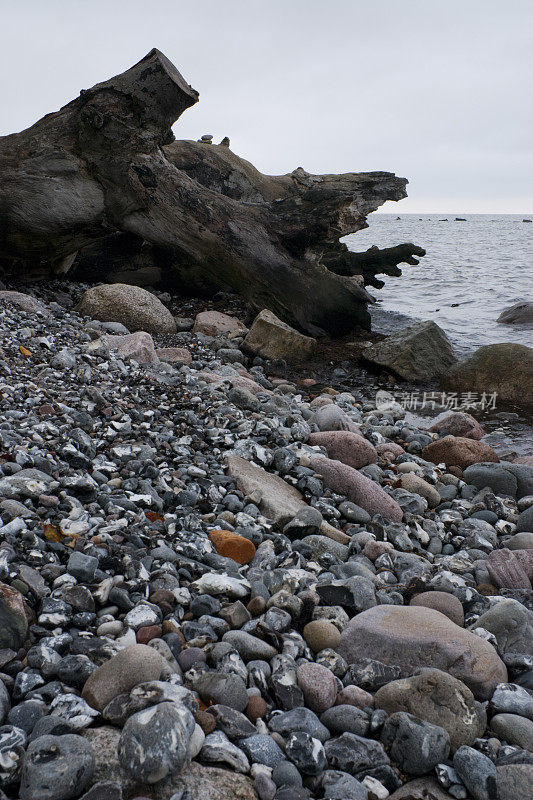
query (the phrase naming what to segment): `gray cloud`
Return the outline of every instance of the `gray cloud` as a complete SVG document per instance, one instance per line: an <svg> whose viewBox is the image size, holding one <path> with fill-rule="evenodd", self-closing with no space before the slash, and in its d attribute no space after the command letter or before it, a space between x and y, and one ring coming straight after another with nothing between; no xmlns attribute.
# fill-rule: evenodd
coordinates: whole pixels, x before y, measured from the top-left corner
<svg viewBox="0 0 533 800"><path fill-rule="evenodd" d="M212 132L217 140L230 135L233 149L268 173L283 173L300 165L312 172L389 170L410 178L409 198L386 209L396 212L460 212L529 213L533 210L533 164L531 84L533 4L527 0L449 0L445 3L428 0L205 0L200 3L128 0L23 0L16 4L3 0L0 51L2 86L0 96L0 135L19 130L78 95L80 90L123 70L157 45L200 93L200 103L183 115L174 128L177 138L195 138Z"/></svg>

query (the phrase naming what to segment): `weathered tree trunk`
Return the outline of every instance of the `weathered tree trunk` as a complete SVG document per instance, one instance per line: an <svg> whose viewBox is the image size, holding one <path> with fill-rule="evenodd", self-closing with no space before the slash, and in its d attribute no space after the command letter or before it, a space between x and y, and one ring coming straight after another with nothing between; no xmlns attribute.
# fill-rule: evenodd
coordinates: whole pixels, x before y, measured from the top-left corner
<svg viewBox="0 0 533 800"><path fill-rule="evenodd" d="M263 175L224 145L172 140L171 124L199 97L162 53L154 49L140 62L121 75L82 92L78 98L21 133L0 138L0 261L5 271L33 277L65 273L70 270L79 250L78 264L89 259L96 274L101 264L101 276L124 267L121 242L139 252L143 266L158 274L172 274L175 285L231 286L257 307L267 307L286 320L309 332L342 333L359 325L369 327L367 283L374 283L375 272L390 272L398 262L424 253L410 244L381 258L372 250L364 254L351 254L338 238L367 226L365 216L387 200L404 198L406 180L384 172L314 176L299 168L289 175L274 177Z"/></svg>

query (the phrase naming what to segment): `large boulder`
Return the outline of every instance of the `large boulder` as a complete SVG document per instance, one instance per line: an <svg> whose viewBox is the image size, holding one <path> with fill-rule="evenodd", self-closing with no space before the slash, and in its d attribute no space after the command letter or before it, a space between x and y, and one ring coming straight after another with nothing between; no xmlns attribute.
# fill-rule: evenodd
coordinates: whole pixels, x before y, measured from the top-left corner
<svg viewBox="0 0 533 800"><path fill-rule="evenodd" d="M448 435L427 445L422 452L422 458L436 464L443 462L447 467L457 466L463 469L480 462L498 462L499 458L496 452L486 443L462 437Z"/></svg>
<svg viewBox="0 0 533 800"><path fill-rule="evenodd" d="M357 470L339 461L319 456L310 458L310 467L321 476L325 486L337 493L343 495L366 511L372 516L379 514L395 522L400 522L403 517L403 511L395 500L382 489L380 485L363 475Z"/></svg>
<svg viewBox="0 0 533 800"><path fill-rule="evenodd" d="M159 359L156 353L154 342L151 335L143 331L138 331L134 333L123 335L108 335L106 334L90 343L88 347L89 351L100 350L114 350L123 358L135 359L140 364L155 364L159 363Z"/></svg>
<svg viewBox="0 0 533 800"><path fill-rule="evenodd" d="M404 711L441 727L449 732L452 751L463 745L469 745L484 732L486 725L486 714L480 705L476 702L470 689L458 679L438 669L424 668L411 677L392 681L378 690L375 696L376 707L384 709L390 714L395 712Z"/></svg>
<svg viewBox="0 0 533 800"><path fill-rule="evenodd" d="M80 315L91 317L102 322L117 322L123 324L130 332L143 331L155 334L176 333L176 323L171 313L156 296L141 287L117 283L119 284L103 284L99 286L92 287L86 291L75 309Z"/></svg>
<svg viewBox="0 0 533 800"><path fill-rule="evenodd" d="M459 392L475 392L481 397L497 393L497 402L505 402L522 406L533 406L533 348L513 343L498 343L484 346L475 351L467 360L455 365L442 377L441 384L443 389Z"/></svg>
<svg viewBox="0 0 533 800"><path fill-rule="evenodd" d="M452 346L445 332L432 321L416 323L394 334L364 350L363 356L365 360L377 366L382 367L409 381L420 382L441 376L446 370L457 362Z"/></svg>
<svg viewBox="0 0 533 800"><path fill-rule="evenodd" d="M316 347L316 339L303 335L282 321L269 310L264 309L256 317L243 343L243 349L252 354L267 359L281 359L293 363L306 361L314 354Z"/></svg>
<svg viewBox="0 0 533 800"><path fill-rule="evenodd" d="M533 302L528 301L524 301L515 304L512 306L504 310L496 320L498 323L511 324L516 324L533 325Z"/></svg>
<svg viewBox="0 0 533 800"><path fill-rule="evenodd" d="M215 337L219 334L236 334L245 329L244 325L236 318L219 311L209 310L197 313L193 327L193 332Z"/></svg>
<svg viewBox="0 0 533 800"><path fill-rule="evenodd" d="M441 436L450 435L462 437L477 440L481 439L485 433L482 427L474 417L466 412L456 411L447 415L433 424L428 430L437 433Z"/></svg>
<svg viewBox="0 0 533 800"><path fill-rule="evenodd" d="M229 475L234 478L237 486L249 495L258 491L261 496L259 507L263 514L268 518L279 524L287 524L302 508L307 507L302 495L295 487L291 486L278 476L272 474L233 453L229 453L226 457L226 461Z"/></svg>
<svg viewBox="0 0 533 800"><path fill-rule="evenodd" d="M371 658L388 665L394 665L400 668L402 676L406 677L423 667L432 667L447 672L468 686L477 699L484 700L491 696L497 684L506 681L507 670L493 647L487 641L460 627L436 610L415 606L406 607L387 605L382 605L368 609L355 616L343 630L337 651L349 663L357 663L360 658Z"/></svg>
<svg viewBox="0 0 533 800"><path fill-rule="evenodd" d="M29 314L40 313L38 314L48 315L48 310L40 301L28 294L15 291L5 290L0 290L0 300L12 305Z"/></svg>

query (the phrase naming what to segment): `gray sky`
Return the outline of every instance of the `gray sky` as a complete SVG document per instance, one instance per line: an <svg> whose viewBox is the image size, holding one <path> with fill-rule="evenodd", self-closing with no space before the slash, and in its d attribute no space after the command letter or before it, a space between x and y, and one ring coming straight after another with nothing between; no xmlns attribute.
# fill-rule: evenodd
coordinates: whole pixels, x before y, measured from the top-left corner
<svg viewBox="0 0 533 800"><path fill-rule="evenodd" d="M531 101L533 3L527 0L265 0L0 0L0 135L19 130L78 95L79 91L126 69L155 46L162 50L200 93L200 104L185 113L174 128L177 138L195 138L211 132L217 141L228 134L234 151L247 158L265 173L280 174L301 166L311 172L387 170L410 179L409 198L383 210L396 212L533 213L533 105Z"/></svg>

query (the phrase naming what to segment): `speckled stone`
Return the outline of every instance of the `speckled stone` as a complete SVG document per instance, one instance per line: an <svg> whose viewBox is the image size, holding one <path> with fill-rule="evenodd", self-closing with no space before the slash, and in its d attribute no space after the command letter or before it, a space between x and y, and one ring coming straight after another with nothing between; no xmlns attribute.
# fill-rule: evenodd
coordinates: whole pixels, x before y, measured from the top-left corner
<svg viewBox="0 0 533 800"><path fill-rule="evenodd" d="M431 608L438 611L446 616L453 622L460 627L464 627L464 613L462 605L458 598L450 593L438 591L431 591L427 592L423 592L413 597L410 602L410 606L421 606L427 608Z"/></svg>
<svg viewBox="0 0 533 800"><path fill-rule="evenodd" d="M305 640L311 649L315 653L327 648L336 648L340 642L341 634L337 627L332 623L324 619L310 621L303 629L303 635Z"/></svg>
<svg viewBox="0 0 533 800"><path fill-rule="evenodd" d="M337 695L337 689L334 675L324 666L312 662L298 666L297 675L298 684L304 695L307 706L316 713L319 714L334 705Z"/></svg>

